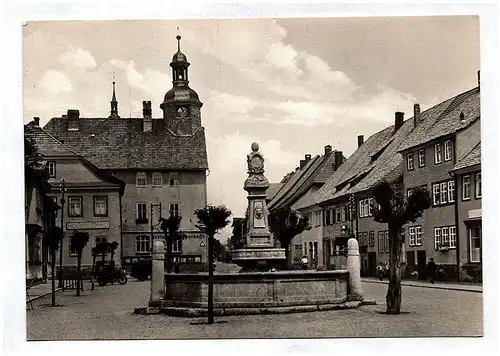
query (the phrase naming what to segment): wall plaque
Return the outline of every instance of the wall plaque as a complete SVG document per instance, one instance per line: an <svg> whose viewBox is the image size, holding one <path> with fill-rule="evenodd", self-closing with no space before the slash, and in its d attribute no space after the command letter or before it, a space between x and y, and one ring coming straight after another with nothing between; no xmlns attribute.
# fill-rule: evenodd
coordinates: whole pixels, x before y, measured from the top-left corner
<svg viewBox="0 0 500 356"><path fill-rule="evenodd" d="M109 221L100 221L96 222L67 222L66 225L66 229L69 230L82 230L103 229L109 229L110 225Z"/></svg>

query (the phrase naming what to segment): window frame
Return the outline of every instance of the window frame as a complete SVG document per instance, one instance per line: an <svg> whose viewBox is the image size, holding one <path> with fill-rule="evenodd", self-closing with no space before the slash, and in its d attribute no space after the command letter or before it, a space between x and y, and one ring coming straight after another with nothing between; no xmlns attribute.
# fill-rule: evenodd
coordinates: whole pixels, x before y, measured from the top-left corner
<svg viewBox="0 0 500 356"><path fill-rule="evenodd" d="M433 206L437 206L441 204L440 200L441 196L440 191L440 183L432 183L432 202ZM436 195L438 199L437 200L436 202Z"/></svg>
<svg viewBox="0 0 500 356"><path fill-rule="evenodd" d="M162 187L163 185L163 174L160 172L153 172L152 175L152 186L155 187ZM155 179L158 179L159 177L159 184L155 184Z"/></svg>
<svg viewBox="0 0 500 356"><path fill-rule="evenodd" d="M475 199L481 199L482 197L482 185L481 176L481 172L476 172L474 175L474 183ZM479 195L478 192L478 185L479 187ZM479 180L478 178L479 175ZM479 181L479 185L478 183Z"/></svg>
<svg viewBox="0 0 500 356"><path fill-rule="evenodd" d="M47 165L49 176L49 178L56 178L56 161L49 161L48 160ZM51 171L51 165L52 167L52 174Z"/></svg>
<svg viewBox="0 0 500 356"><path fill-rule="evenodd" d="M455 180L453 179L448 181L448 186L447 184L448 192L448 203L454 203L455 201L455 192L456 194L455 187Z"/></svg>
<svg viewBox="0 0 500 356"><path fill-rule="evenodd" d="M141 202L137 203L136 204L136 223L141 224L147 223L148 222L147 203ZM141 218L140 210L142 210L138 207L141 205L144 205L144 216L145 217Z"/></svg>
<svg viewBox="0 0 500 356"><path fill-rule="evenodd" d="M413 226L408 228L409 240L409 246L412 247L416 245L415 226L414 228Z"/></svg>
<svg viewBox="0 0 500 356"><path fill-rule="evenodd" d="M135 250L136 254L150 254L151 252L151 236L147 235L137 235L135 239L136 244L135 245ZM142 243L143 244L150 248L142 249L138 249L138 245L142 247Z"/></svg>
<svg viewBox="0 0 500 356"><path fill-rule="evenodd" d="M83 196L68 196L68 205L67 209L68 217L83 217ZM79 200L80 210L80 214L72 214L71 211L71 199L77 199Z"/></svg>
<svg viewBox="0 0 500 356"><path fill-rule="evenodd" d="M453 160L452 159L452 141L450 140L446 140L444 143L444 160L445 162Z"/></svg>
<svg viewBox="0 0 500 356"><path fill-rule="evenodd" d="M465 174L467 175L463 175L461 180L462 186L462 201L467 201L471 200L471 175L469 174ZM465 188L465 181L467 177L468 179L468 184L467 191ZM468 193L468 196L465 196L466 191Z"/></svg>
<svg viewBox="0 0 500 356"><path fill-rule="evenodd" d="M180 185L179 180L179 176L178 172L174 171L175 172L169 172L169 186L172 187L177 187Z"/></svg>
<svg viewBox="0 0 500 356"><path fill-rule="evenodd" d="M182 239L180 238L176 238L178 239L173 239L172 244L172 253L182 253Z"/></svg>
<svg viewBox="0 0 500 356"><path fill-rule="evenodd" d="M481 226L468 226L467 229L467 234L468 238L469 248L468 258L470 263L481 263L482 261L482 230ZM473 260L472 255L473 250L477 250L472 248L472 233L474 230L478 230L480 232L478 236L474 236L474 239L478 239L480 244L480 247L476 249L478 249L478 260Z"/></svg>
<svg viewBox="0 0 500 356"><path fill-rule="evenodd" d="M415 246L422 246L422 226L420 225L416 226L415 227Z"/></svg>
<svg viewBox="0 0 500 356"><path fill-rule="evenodd" d="M441 164L442 162L442 154L441 143L438 143L434 145L434 163L437 164Z"/></svg>
<svg viewBox="0 0 500 356"><path fill-rule="evenodd" d="M375 231L369 231L368 243L369 247L374 247L375 245Z"/></svg>
<svg viewBox="0 0 500 356"><path fill-rule="evenodd" d="M449 226L449 233L448 237L449 245L449 249L456 249L456 242L457 238L456 231L456 226ZM452 236L454 237L452 241ZM453 244L452 246L452 242L453 240ZM453 234L452 232L453 230Z"/></svg>
<svg viewBox="0 0 500 356"><path fill-rule="evenodd" d="M409 171L413 171L415 169L414 160L414 154L413 152L409 152L408 154L407 152L407 170Z"/></svg>
<svg viewBox="0 0 500 356"><path fill-rule="evenodd" d="M140 171L141 172L136 172L136 187L146 187L147 185L147 176L146 172ZM144 179L144 184L139 184L140 179L141 180Z"/></svg>
<svg viewBox="0 0 500 356"><path fill-rule="evenodd" d="M423 148L418 150L418 164L419 168L425 167L426 165L426 161L425 148Z"/></svg>
<svg viewBox="0 0 500 356"><path fill-rule="evenodd" d="M93 216L96 217L107 217L108 215L108 197L106 196L93 196ZM104 214L97 214L96 211L96 203L97 199L104 199L105 209L105 210Z"/></svg>
<svg viewBox="0 0 500 356"><path fill-rule="evenodd" d="M447 204L448 202L447 197L448 199L448 189L447 191L448 183L446 182L440 182L440 189L439 187L440 195L440 203L439 205Z"/></svg>

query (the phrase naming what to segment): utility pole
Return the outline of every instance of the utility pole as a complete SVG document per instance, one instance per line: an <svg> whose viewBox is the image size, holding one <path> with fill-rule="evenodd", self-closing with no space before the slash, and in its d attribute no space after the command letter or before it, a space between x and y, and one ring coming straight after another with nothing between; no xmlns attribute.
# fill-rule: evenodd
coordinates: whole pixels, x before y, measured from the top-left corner
<svg viewBox="0 0 500 356"><path fill-rule="evenodd" d="M61 186L60 190L61 192L61 197L60 201L61 205L61 225L62 237L60 243L60 251L59 272L59 283L58 288L62 288L63 286L63 268L62 264L63 258L63 249L64 227L64 211L65 197L64 199L66 189L65 186L65 180L63 177L60 182Z"/></svg>

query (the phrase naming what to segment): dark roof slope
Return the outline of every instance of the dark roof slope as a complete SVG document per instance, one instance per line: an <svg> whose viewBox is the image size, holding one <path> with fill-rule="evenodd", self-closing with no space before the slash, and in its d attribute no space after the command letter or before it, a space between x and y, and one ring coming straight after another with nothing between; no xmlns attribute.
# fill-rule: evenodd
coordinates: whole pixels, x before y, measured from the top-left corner
<svg viewBox="0 0 500 356"><path fill-rule="evenodd" d="M470 167L481 164L481 143L479 142L476 146L457 163L454 167L452 171L454 171Z"/></svg>
<svg viewBox="0 0 500 356"><path fill-rule="evenodd" d="M60 140L64 140L64 144L77 152L101 169L188 169L203 170L208 169L208 164L204 128L200 127L193 135L176 135L167 129L164 120L152 119L152 132L143 132L143 119L139 118L123 119L97 118L78 118L79 131L67 131L67 118L53 118L47 124L44 129Z"/></svg>
<svg viewBox="0 0 500 356"><path fill-rule="evenodd" d="M408 137L398 150L402 151L417 146L438 138L452 134L468 126L480 117L480 89L477 87L447 100L437 105L422 113L422 121ZM463 120L460 120L460 116L463 111Z"/></svg>
<svg viewBox="0 0 500 356"><path fill-rule="evenodd" d="M283 187L284 183L270 183L270 185L266 192L267 198L267 200L272 200L282 187Z"/></svg>
<svg viewBox="0 0 500 356"><path fill-rule="evenodd" d="M38 152L40 155L48 157L75 157L79 156L77 152L74 151L59 141L54 137L44 130L38 126L33 126L32 124L28 124L24 126L24 135L31 138L35 141Z"/></svg>

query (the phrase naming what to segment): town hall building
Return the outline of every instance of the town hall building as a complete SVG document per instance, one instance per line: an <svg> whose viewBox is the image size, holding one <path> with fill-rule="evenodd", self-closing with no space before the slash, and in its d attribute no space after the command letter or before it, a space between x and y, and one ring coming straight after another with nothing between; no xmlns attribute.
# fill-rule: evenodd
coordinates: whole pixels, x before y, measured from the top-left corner
<svg viewBox="0 0 500 356"><path fill-rule="evenodd" d="M195 226L197 219L194 214L195 210L206 206L207 200L206 178L208 167L205 134L201 121L201 110L202 104L197 93L189 87L188 70L190 63L180 49L181 36L177 36L179 50L174 54L171 64L173 80L173 87L165 94L163 102L159 105L163 112L163 118L152 118L151 101L143 101L143 116L138 118L122 118L119 114L114 81L110 116L105 118L81 118L78 110L68 110L67 115L51 119L43 129L48 132L101 170L111 174L126 183L120 207L121 225L121 258L124 265L131 263L141 257L151 256L152 243L155 238L164 238L159 221L160 217L167 218L171 213L182 217L180 231L184 233L184 238L173 242L173 252L181 263L204 263L206 258L206 238Z"/></svg>

